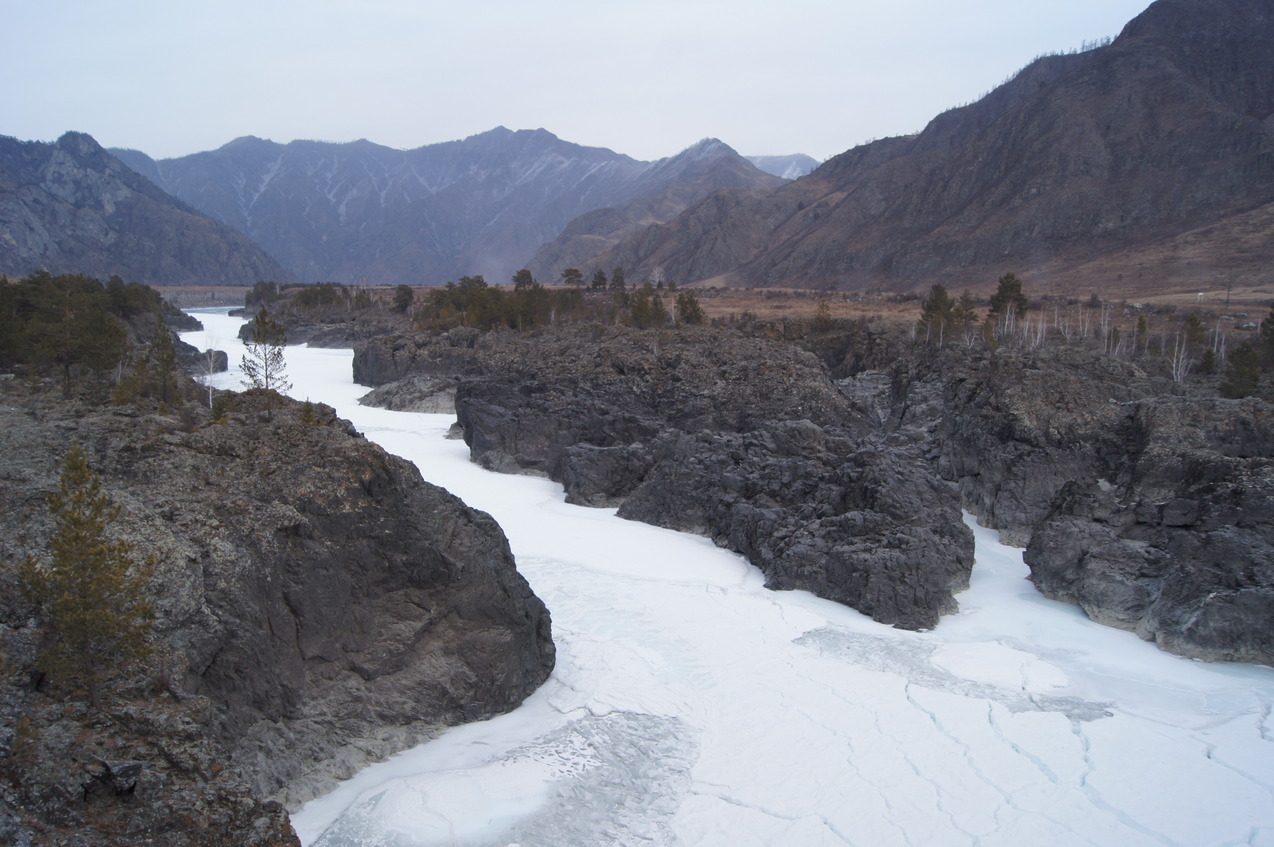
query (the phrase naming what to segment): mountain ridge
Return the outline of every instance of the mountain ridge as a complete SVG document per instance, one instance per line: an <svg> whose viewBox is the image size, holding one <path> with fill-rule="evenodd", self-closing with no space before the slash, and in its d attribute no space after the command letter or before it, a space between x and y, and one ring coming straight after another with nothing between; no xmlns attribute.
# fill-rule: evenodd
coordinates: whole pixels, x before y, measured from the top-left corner
<svg viewBox="0 0 1274 847"><path fill-rule="evenodd" d="M1198 262L1187 268L1171 243L1274 201L1274 11L1266 0L1158 0L1109 44L1086 52L1041 57L978 102L941 113L919 134L877 141L835 156L806 177L766 194L713 194L668 224L633 235L595 260L646 273L657 267L680 282L708 281L746 286L787 285L818 288L912 288L930 281L963 282L994 280L1004 269L1035 274L1043 284L1075 284L1094 261L1116 266L1120 251L1131 251L1126 272L1179 285L1198 285ZM1221 274L1257 278L1270 240L1245 241L1250 257L1236 256L1195 235L1192 250L1208 254Z"/></svg>
<svg viewBox="0 0 1274 847"><path fill-rule="evenodd" d="M308 141L280 144L247 135L212 151L156 162L138 151L120 151L121 158L142 173L153 174L163 188L193 206L249 235L304 280L355 281L363 276L380 283L438 284L462 275L481 274L502 282L579 215L672 188L682 173L697 173L694 163L722 163L724 177L662 200L680 209L722 184L744 183L772 187L781 179L761 172L720 141L706 140L673 157L645 163L615 152L566 142L544 129L514 131L499 127L467 138L400 151L364 140L342 144Z"/></svg>
<svg viewBox="0 0 1274 847"><path fill-rule="evenodd" d="M104 278L114 274L145 284L221 284L248 285L265 278L292 279L290 275L246 237L171 196L113 156L87 134L68 131L54 143L26 142L0 135L0 273L19 276L42 268L54 273L83 273Z"/></svg>

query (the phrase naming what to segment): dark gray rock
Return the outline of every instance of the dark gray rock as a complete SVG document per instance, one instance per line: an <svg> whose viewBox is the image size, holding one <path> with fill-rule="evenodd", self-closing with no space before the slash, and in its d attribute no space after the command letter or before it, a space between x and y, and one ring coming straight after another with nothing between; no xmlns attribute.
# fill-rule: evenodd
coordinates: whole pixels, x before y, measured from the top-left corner
<svg viewBox="0 0 1274 847"><path fill-rule="evenodd" d="M1127 410L1129 429L1138 434L1123 469L1112 469L1109 480L1069 488L1033 535L1025 553L1035 583L1047 595L1079 604L1095 620L1135 631L1174 653L1212 660L1274 662L1274 429L1269 426L1266 404L1258 400L1238 401L1161 397L1144 399Z"/></svg>
<svg viewBox="0 0 1274 847"><path fill-rule="evenodd" d="M563 483L569 502L618 508L620 516L705 535L742 554L763 570L772 588L803 588L850 605L882 621L913 629L932 627L940 614L956 609L953 593L966 585L972 562L972 539L961 519L957 489L934 476L919 450L883 451L876 448L870 417L855 412L816 357L792 345L716 330L643 331L594 327L567 327L530 336L511 333L418 335L378 339L356 350L355 373L377 380L406 372L457 379L456 412L474 461L492 470L544 475Z"/></svg>
<svg viewBox="0 0 1274 847"><path fill-rule="evenodd" d="M193 768L207 774L212 762L232 770L246 797L273 797L290 805L305 801L366 764L428 738L445 726L488 717L515 707L547 677L555 661L548 613L517 570L506 541L495 521L421 479L414 467L362 439L327 406L296 403L255 391L239 396L224 423L197 416L196 424L122 407L77 406L7 383L0 414L9 449L0 454L0 563L0 632L11 669L34 658L30 613L16 588L15 566L28 551L40 551L50 526L43 496L56 485L61 458L72 441L81 443L111 496L124 509L118 532L156 560L157 634L176 664L172 683L184 698L207 704L192 741ZM13 690L14 672L0 688L0 706L33 695ZM102 758L152 761L136 752Z"/></svg>

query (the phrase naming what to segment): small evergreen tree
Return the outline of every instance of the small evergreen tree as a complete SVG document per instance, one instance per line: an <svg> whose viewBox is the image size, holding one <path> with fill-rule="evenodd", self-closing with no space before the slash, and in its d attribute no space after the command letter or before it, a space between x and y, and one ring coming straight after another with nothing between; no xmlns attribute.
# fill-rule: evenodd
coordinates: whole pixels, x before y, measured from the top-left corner
<svg viewBox="0 0 1274 847"><path fill-rule="evenodd" d="M284 328L269 317L263 306L251 323L251 334L241 361L241 367L246 377L244 383L246 387L285 392L292 387L285 374L284 348L287 342Z"/></svg>
<svg viewBox="0 0 1274 847"><path fill-rule="evenodd" d="M156 394L159 400L164 403L172 402L177 397L177 385L176 378L178 371L177 360L171 332L161 317L156 315L154 334L150 343L149 356L153 364L153 371L156 384Z"/></svg>
<svg viewBox="0 0 1274 847"><path fill-rule="evenodd" d="M1192 313L1186 317L1183 326L1186 340L1192 349L1200 347L1206 342L1208 330L1197 313Z"/></svg>
<svg viewBox="0 0 1274 847"><path fill-rule="evenodd" d="M520 292L530 290L536 283L530 269L523 268L514 273L511 280L514 284L514 292Z"/></svg>
<svg viewBox="0 0 1274 847"><path fill-rule="evenodd" d="M612 271L610 281L610 288L614 291L623 292L626 288L626 278L622 266L616 266Z"/></svg>
<svg viewBox="0 0 1274 847"><path fill-rule="evenodd" d="M687 292L681 292L676 295L675 305L677 320L680 324L693 325L703 325L706 321L706 316L697 298Z"/></svg>
<svg viewBox="0 0 1274 847"><path fill-rule="evenodd" d="M1269 313L1261 322L1258 340L1263 367L1267 369L1274 365L1274 306L1272 306Z"/></svg>
<svg viewBox="0 0 1274 847"><path fill-rule="evenodd" d="M394 312L404 314L410 309L414 300L414 292L411 286L405 284L401 284L396 287L392 308Z"/></svg>
<svg viewBox="0 0 1274 847"><path fill-rule="evenodd" d="M922 313L919 323L926 336L926 340L941 344L952 332L952 327L955 322L954 315L955 303L950 297L945 287L934 283L928 296L922 304Z"/></svg>
<svg viewBox="0 0 1274 847"><path fill-rule="evenodd" d="M108 538L111 525L119 519L120 510L101 489L100 478L88 467L86 457L79 445L73 445L66 456L58 491L49 496L49 507L55 519L55 530L48 544L49 561L43 566L30 556L20 565L20 580L24 595L39 608L48 627L49 643L39 659L40 668L57 680L86 687L93 706L100 708L101 686L110 670L123 662L142 659L149 653L154 607L146 592L153 566L134 563L131 543Z"/></svg>
<svg viewBox="0 0 1274 847"><path fill-rule="evenodd" d="M830 331L834 326L833 318L830 305L825 299L818 302L811 327L814 333L822 333Z"/></svg>
<svg viewBox="0 0 1274 847"><path fill-rule="evenodd" d="M1026 310L1029 303L1028 299L1024 293L1021 281L1012 273L1007 273L999 277L997 291L990 299L990 314L999 317L1009 314L1021 316Z"/></svg>
<svg viewBox="0 0 1274 847"><path fill-rule="evenodd" d="M606 289L608 284L608 277L603 269L596 270L591 279L590 288L595 291L601 291Z"/></svg>
<svg viewBox="0 0 1274 847"><path fill-rule="evenodd" d="M1225 379L1220 386L1220 392L1223 397L1235 399L1250 396L1257 391L1261 375L1260 366L1260 354L1250 342L1243 342L1231 353L1228 360Z"/></svg>

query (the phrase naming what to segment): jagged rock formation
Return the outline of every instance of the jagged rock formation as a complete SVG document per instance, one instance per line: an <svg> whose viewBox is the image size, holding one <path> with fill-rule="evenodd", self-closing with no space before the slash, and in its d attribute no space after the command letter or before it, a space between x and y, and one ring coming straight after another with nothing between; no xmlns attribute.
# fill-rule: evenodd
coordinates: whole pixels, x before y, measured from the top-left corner
<svg viewBox="0 0 1274 847"><path fill-rule="evenodd" d="M870 374L846 382L847 391L889 410L885 426L936 446L935 470L959 485L964 503L1007 541L1024 547L1034 582L1047 597L1079 604L1094 621L1131 630L1172 652L1202 659L1274 663L1274 534L1270 515L1274 497L1274 430L1265 400L1222 400L1207 392L1183 396L1179 385L1103 354L1056 347L1033 351L969 351L953 348L897 366L886 381Z"/></svg>
<svg viewBox="0 0 1274 847"><path fill-rule="evenodd" d="M191 209L127 167L83 133L66 133L55 143L22 142L0 135L0 272L17 277L41 269L56 273L78 273L105 279L113 274L143 284L211 284L250 285L261 279L290 279L290 275L242 234Z"/></svg>
<svg viewBox="0 0 1274 847"><path fill-rule="evenodd" d="M437 284L480 273L493 283L507 283L513 272L525 266L540 245L555 238L572 219L593 209L622 205L640 197L664 194L658 205L668 217L721 185L775 186L780 180L756 169L735 153L705 158L700 144L676 156L649 164L610 151L567 143L544 130L513 132L502 127L465 139L400 152L365 141L343 144L297 141L284 145L251 137L237 139L217 150L157 162L136 151L115 151L125 162L189 204L252 237L304 281L354 282L364 277L380 284Z"/></svg>
<svg viewBox="0 0 1274 847"><path fill-rule="evenodd" d="M569 502L619 507L620 516L705 535L748 556L774 588L803 588L853 606L885 623L924 629L955 607L952 593L967 585L973 541L962 523L956 489L933 477L920 450L882 450L813 356L792 346L709 329L663 332L580 326L529 336L468 330L378 338L355 349L355 381L372 385L414 374L414 382L396 384L395 407L408 408L454 390L458 419L476 462L494 470L543 474L563 483Z"/></svg>
<svg viewBox="0 0 1274 847"><path fill-rule="evenodd" d="M8 717L38 710L40 716L16 739L12 720L4 721L0 832L31 832L50 825L112 826L124 802L127 823L122 830L98 829L102 843L278 844L252 832L288 833L281 809L253 798L273 797L289 805L307 799L372 761L427 738L443 726L487 717L514 707L546 678L555 660L548 613L517 572L506 541L492 519L421 479L415 468L362 439L328 409L251 392L240 396L224 422L73 405L9 382L0 408L8 448L0 459L0 624L6 658L0 707ZM29 684L36 635L13 573L24 553L41 548L49 526L43 495L55 485L61 458L71 441L82 443L105 488L125 512L119 530L144 555L156 555L157 634L175 666L152 711L122 700L119 738L96 739L93 719L83 731L68 709ZM85 735L84 750L112 750L111 758L130 760L128 784L91 788L109 775L86 753L59 757L67 731ZM183 694L179 703L162 693L167 685Z"/></svg>
<svg viewBox="0 0 1274 847"><path fill-rule="evenodd" d="M834 157L808 176L770 193L718 192L663 226L650 227L596 258L601 266L623 265L636 279L657 269L678 282L709 280L739 285L841 288L907 288L926 280L986 286L1006 270L1029 274L1040 284L1061 287L1098 279L1122 291L1260 280L1269 254L1274 195L1274 18L1267 0L1159 0L1126 26L1114 43L1083 53L1040 58L980 101L939 115L918 135L877 141Z"/></svg>
<svg viewBox="0 0 1274 847"><path fill-rule="evenodd" d="M902 626L932 626L968 573L960 505L1025 549L1033 580L1047 596L1081 605L1093 620L1133 630L1171 652L1208 659L1274 663L1274 429L1265 400L1220 400L1203 388L1184 396L1180 385L1111 356L1059 344L1033 350L914 346L865 337L863 331L812 340L825 361L851 374L834 382L826 369L794 347L720 332L585 330L576 328L528 337L463 330L375 339L355 352L355 381L380 386L375 395L398 408L444 403L453 391L458 418L476 461L495 470L546 474L563 483L572 502L619 507L619 515L706 535L746 555L765 572L771 587L806 588Z"/></svg>

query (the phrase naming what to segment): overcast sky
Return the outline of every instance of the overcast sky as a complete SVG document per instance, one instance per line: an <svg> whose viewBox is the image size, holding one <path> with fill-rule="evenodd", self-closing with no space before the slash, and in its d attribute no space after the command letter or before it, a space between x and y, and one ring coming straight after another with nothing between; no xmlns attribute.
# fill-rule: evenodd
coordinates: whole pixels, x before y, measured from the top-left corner
<svg viewBox="0 0 1274 847"><path fill-rule="evenodd" d="M217 0L0 0L6 82L0 87L0 133L24 140L52 140L68 129L87 132L107 147L133 147L161 159L215 148L239 136L346 141L362 138L403 149L470 136L500 125L513 129L545 128L567 141L609 148L645 161L672 155L704 137L718 137L745 155L804 152L821 160L873 138L916 132L940 111L980 97L1039 53L1065 51L1118 32L1149 0L735 0L540 0Z"/></svg>

